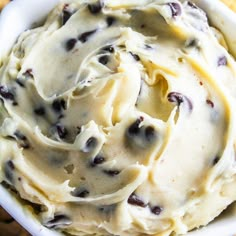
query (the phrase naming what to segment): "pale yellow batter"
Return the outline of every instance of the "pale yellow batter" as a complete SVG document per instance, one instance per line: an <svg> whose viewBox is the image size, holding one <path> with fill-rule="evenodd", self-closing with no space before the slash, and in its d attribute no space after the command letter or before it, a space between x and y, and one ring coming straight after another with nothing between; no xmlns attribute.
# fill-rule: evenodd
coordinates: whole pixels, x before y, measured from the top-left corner
<svg viewBox="0 0 236 236"><path fill-rule="evenodd" d="M2 59L0 71L0 95L2 100L0 138L0 181L6 182L18 191L21 198L40 205L37 216L46 227L66 232L75 235L109 235L132 236L180 234L210 222L231 203L236 200L235 122L236 124L236 63L224 47L225 43L219 32L209 26L205 13L190 2L181 3L175 0L108 0L101 2L76 0L60 4L51 14L43 26L23 33L7 58Z"/></svg>

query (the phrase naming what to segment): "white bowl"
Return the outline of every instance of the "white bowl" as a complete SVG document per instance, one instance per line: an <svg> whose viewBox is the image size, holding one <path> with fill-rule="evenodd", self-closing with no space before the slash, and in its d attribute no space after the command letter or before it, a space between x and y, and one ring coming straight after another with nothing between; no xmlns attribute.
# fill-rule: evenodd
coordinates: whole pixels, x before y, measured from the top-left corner
<svg viewBox="0 0 236 236"><path fill-rule="evenodd" d="M34 24L42 20L48 13L60 0L42 0L38 1L28 0L16 0L10 3L2 12L0 16L0 59L7 55L7 54L16 40L20 33L29 28ZM236 57L236 29L236 15L219 1L217 0L205 0L191 0L194 2L201 8L206 11L211 23L223 32L232 54ZM24 227L29 232L34 236L62 236L62 234L48 229L41 225L39 221L33 216L31 212L20 204L5 188L0 185L0 205ZM186 236L229 236L236 235L236 206L231 208L230 212L219 218L206 227L199 229L187 234Z"/></svg>

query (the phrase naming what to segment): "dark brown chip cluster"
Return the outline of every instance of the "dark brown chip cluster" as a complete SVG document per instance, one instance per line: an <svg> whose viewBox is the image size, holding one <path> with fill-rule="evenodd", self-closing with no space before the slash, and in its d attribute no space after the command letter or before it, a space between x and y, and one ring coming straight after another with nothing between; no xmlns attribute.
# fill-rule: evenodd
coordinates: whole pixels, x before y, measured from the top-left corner
<svg viewBox="0 0 236 236"><path fill-rule="evenodd" d="M152 206L148 203L146 203L138 196L134 193L132 193L129 197L127 201L130 205L136 206L144 208L149 207L150 211L154 214L156 215L160 215L163 210L163 208L159 206Z"/></svg>
<svg viewBox="0 0 236 236"><path fill-rule="evenodd" d="M127 130L125 134L126 140L129 143L136 146L137 147L146 148L150 146L156 139L157 137L157 133L154 127L152 126L140 126L140 125L144 118L140 117L130 125Z"/></svg>
<svg viewBox="0 0 236 236"><path fill-rule="evenodd" d="M55 112L60 113L62 110L66 110L66 103L64 99L56 99L58 100L54 100L52 104L52 107Z"/></svg>

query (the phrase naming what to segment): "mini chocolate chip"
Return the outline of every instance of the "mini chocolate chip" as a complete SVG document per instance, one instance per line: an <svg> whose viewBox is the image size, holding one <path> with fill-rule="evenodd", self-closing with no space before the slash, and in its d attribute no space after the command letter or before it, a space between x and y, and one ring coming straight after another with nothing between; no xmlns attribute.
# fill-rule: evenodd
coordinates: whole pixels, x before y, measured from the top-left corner
<svg viewBox="0 0 236 236"><path fill-rule="evenodd" d="M189 1L188 0L187 5L191 7L191 8L198 9L198 7L193 3Z"/></svg>
<svg viewBox="0 0 236 236"><path fill-rule="evenodd" d="M98 155L91 161L90 166L93 167L94 167L101 164L105 162L105 158L103 156L99 155Z"/></svg>
<svg viewBox="0 0 236 236"><path fill-rule="evenodd" d="M67 40L65 44L65 47L67 51L68 51L72 50L75 46L77 42L77 39L73 38L72 38L68 40Z"/></svg>
<svg viewBox="0 0 236 236"><path fill-rule="evenodd" d="M110 45L103 47L102 50L112 53L114 52L114 48Z"/></svg>
<svg viewBox="0 0 236 236"><path fill-rule="evenodd" d="M131 125L128 129L128 136L135 136L139 134L140 132L140 128L139 126L142 121L142 119L138 118L140 119L138 119L133 123Z"/></svg>
<svg viewBox="0 0 236 236"><path fill-rule="evenodd" d="M155 207L151 207L150 209L152 213L156 215L160 215L163 210L163 208L159 206L153 206Z"/></svg>
<svg viewBox="0 0 236 236"><path fill-rule="evenodd" d="M223 66L227 65L227 58L224 56L220 57L219 58L217 64L219 66Z"/></svg>
<svg viewBox="0 0 236 236"><path fill-rule="evenodd" d="M98 62L104 65L106 65L109 61L109 57L106 55L102 55L104 56L99 57L98 61L100 61Z"/></svg>
<svg viewBox="0 0 236 236"><path fill-rule="evenodd" d="M171 3L166 4L169 6L171 10L172 16L174 18L180 15L181 15L182 12L181 7L178 3L173 2Z"/></svg>
<svg viewBox="0 0 236 236"><path fill-rule="evenodd" d="M67 134L68 136L68 131L67 130L62 124L58 123L57 125L56 123L56 129L59 137L62 139L66 138Z"/></svg>
<svg viewBox="0 0 236 236"><path fill-rule="evenodd" d="M156 134L155 129L151 126L147 126L145 129L145 137L148 142L150 142L154 140L156 136Z"/></svg>
<svg viewBox="0 0 236 236"><path fill-rule="evenodd" d="M68 6L70 5L66 4L65 5L62 12L62 25L65 25L66 23L72 15L72 11L71 13L68 9Z"/></svg>
<svg viewBox="0 0 236 236"><path fill-rule="evenodd" d="M35 109L34 108L34 113L39 116L44 116L46 112L44 107L41 106L39 107Z"/></svg>
<svg viewBox="0 0 236 236"><path fill-rule="evenodd" d="M53 219L45 223L44 222L44 226L45 226L50 229L54 229L68 226L69 225L73 222L72 221L68 216L61 214L60 215L56 215L55 214L54 219Z"/></svg>
<svg viewBox="0 0 236 236"><path fill-rule="evenodd" d="M75 197L84 198L85 198L89 195L89 191L87 189L83 188L76 188L75 190L71 192L71 195Z"/></svg>
<svg viewBox="0 0 236 236"><path fill-rule="evenodd" d="M170 92L167 96L169 102L171 102L176 103L179 107L180 105L180 104L186 101L190 110L194 109L193 108L193 107L192 103L189 98L188 98L182 94L178 92Z"/></svg>
<svg viewBox="0 0 236 236"><path fill-rule="evenodd" d="M25 86L22 80L20 79L16 79L15 81L19 86L23 88L24 86L25 88Z"/></svg>
<svg viewBox="0 0 236 236"><path fill-rule="evenodd" d="M64 99L59 99L61 100L54 100L52 104L52 107L54 111L59 113L63 110L61 109L65 110L66 108L66 104Z"/></svg>
<svg viewBox="0 0 236 236"><path fill-rule="evenodd" d="M85 147L81 150L86 153L90 152L97 146L98 142L97 138L93 137L90 137L86 142Z"/></svg>
<svg viewBox="0 0 236 236"><path fill-rule="evenodd" d="M114 24L114 23L116 20L114 17L110 16L109 15L106 19L107 25L109 27Z"/></svg>
<svg viewBox="0 0 236 236"><path fill-rule="evenodd" d="M97 30L91 30L93 31L89 31L81 34L78 38L78 40L82 42L83 43L85 43L88 39L88 38L94 34Z"/></svg>
<svg viewBox="0 0 236 236"><path fill-rule="evenodd" d="M138 55L131 52L129 52L136 61L140 61L140 57Z"/></svg>
<svg viewBox="0 0 236 236"><path fill-rule="evenodd" d="M215 165L219 162L220 158L221 157L217 156L213 159L213 165Z"/></svg>
<svg viewBox="0 0 236 236"><path fill-rule="evenodd" d="M113 177L120 174L120 171L118 170L103 170L104 173L112 177Z"/></svg>
<svg viewBox="0 0 236 236"><path fill-rule="evenodd" d="M211 100L207 99L206 102L206 103L212 107L213 108L214 108L214 104Z"/></svg>
<svg viewBox="0 0 236 236"><path fill-rule="evenodd" d="M145 208L145 207L148 205L141 200L143 199L141 199L134 193L133 193L129 196L128 200L128 203L132 205L133 205Z"/></svg>
<svg viewBox="0 0 236 236"><path fill-rule="evenodd" d="M31 69L27 69L23 74L23 76L27 77L31 77L32 79L33 75L33 70Z"/></svg>
<svg viewBox="0 0 236 236"><path fill-rule="evenodd" d="M9 89L5 86L0 86L0 96L5 99L9 100L14 101L15 98L14 95L10 89Z"/></svg>
<svg viewBox="0 0 236 236"><path fill-rule="evenodd" d="M23 149L27 149L30 148L30 144L28 140L25 135L24 135L19 131L17 130L14 134L14 135L17 139L19 143L20 147L25 148Z"/></svg>
<svg viewBox="0 0 236 236"><path fill-rule="evenodd" d="M14 178L13 173L14 169L15 171L15 166L12 160L10 160L6 162L4 166L4 174L7 180L12 183Z"/></svg>
<svg viewBox="0 0 236 236"><path fill-rule="evenodd" d="M104 5L100 2L102 1L99 1L93 4L88 4L88 8L91 14L98 14L101 10L103 6Z"/></svg>

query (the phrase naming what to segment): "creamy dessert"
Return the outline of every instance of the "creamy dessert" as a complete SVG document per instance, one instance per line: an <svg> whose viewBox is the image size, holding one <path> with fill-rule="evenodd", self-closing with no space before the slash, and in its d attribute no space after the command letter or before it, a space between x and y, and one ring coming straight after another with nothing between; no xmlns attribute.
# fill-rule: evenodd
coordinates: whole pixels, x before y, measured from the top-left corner
<svg viewBox="0 0 236 236"><path fill-rule="evenodd" d="M21 198L38 206L35 213L44 226L74 235L115 235L128 236L180 234L209 223L236 199L235 123L236 85L236 65L220 32L209 26L206 14L193 3L164 0L120 1L116 0L96 1L74 1L62 1L49 15L43 26L24 32L19 38L8 57L1 58L0 65L1 126L0 131L0 181L5 185L15 189Z"/></svg>

